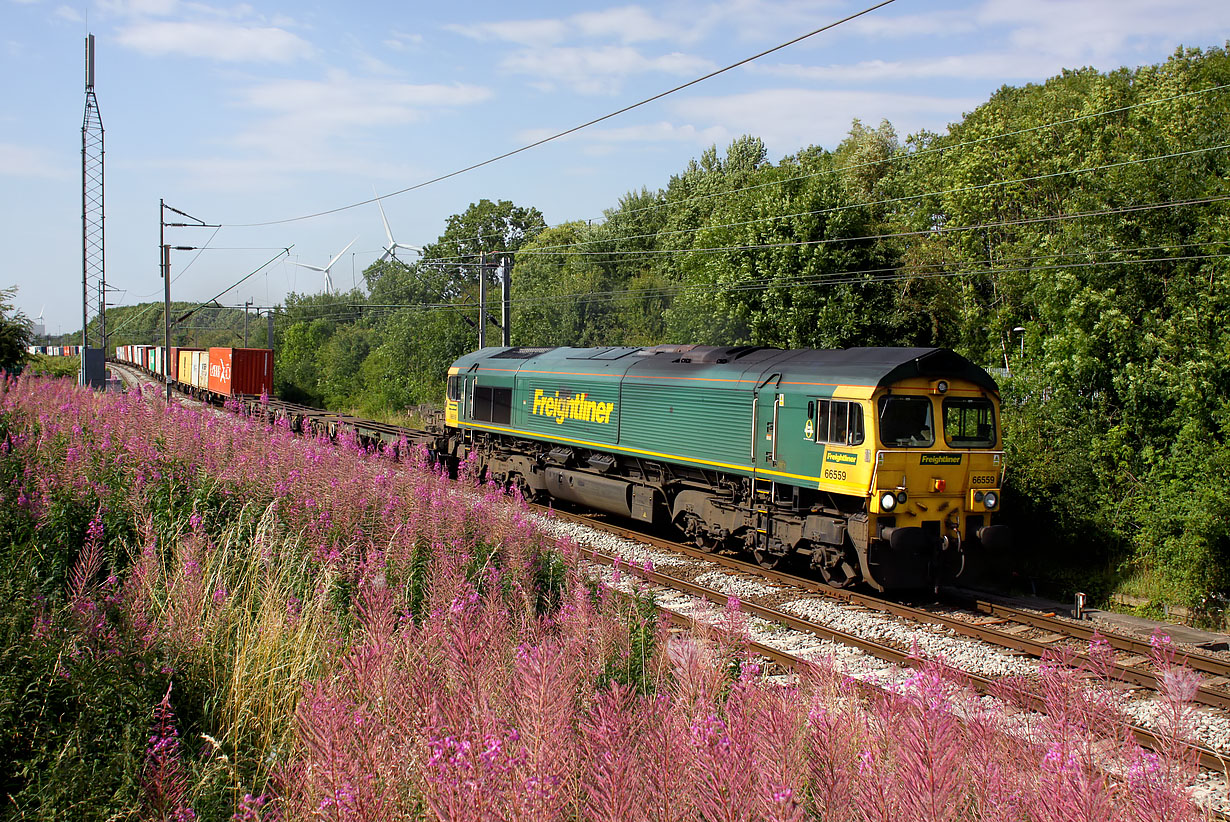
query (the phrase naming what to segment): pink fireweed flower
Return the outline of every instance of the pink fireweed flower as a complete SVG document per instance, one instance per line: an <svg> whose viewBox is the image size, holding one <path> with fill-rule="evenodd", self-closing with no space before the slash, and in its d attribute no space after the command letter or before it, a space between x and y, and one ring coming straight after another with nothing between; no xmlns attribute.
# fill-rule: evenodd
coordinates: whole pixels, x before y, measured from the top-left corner
<svg viewBox="0 0 1230 822"><path fill-rule="evenodd" d="M741 606L739 598L734 595L728 597L726 606L729 611L739 611Z"/></svg>
<svg viewBox="0 0 1230 822"><path fill-rule="evenodd" d="M1162 692L1169 701L1176 703L1186 703L1191 701L1196 695L1200 685L1199 675L1187 668L1172 668L1163 672L1161 676Z"/></svg>
<svg viewBox="0 0 1230 822"><path fill-rule="evenodd" d="M267 797L263 794L257 797L247 792L240 801L239 808L236 813L232 815L232 822L260 822L261 816L261 810L267 802Z"/></svg>

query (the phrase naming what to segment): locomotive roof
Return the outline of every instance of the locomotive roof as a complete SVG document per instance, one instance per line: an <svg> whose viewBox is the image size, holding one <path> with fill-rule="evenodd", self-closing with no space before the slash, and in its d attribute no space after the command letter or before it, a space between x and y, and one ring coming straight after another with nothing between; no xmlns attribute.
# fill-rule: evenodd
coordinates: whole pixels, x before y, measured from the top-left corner
<svg viewBox="0 0 1230 822"><path fill-rule="evenodd" d="M807 376L841 384L882 386L917 377L929 379L963 379L995 392L999 388L987 371L960 355L945 348L867 347L840 349L781 349L751 346L660 345L655 347L551 348L486 348L460 358L454 365L464 371L474 365L512 371L549 367L552 371L641 375L756 377L776 373Z"/></svg>

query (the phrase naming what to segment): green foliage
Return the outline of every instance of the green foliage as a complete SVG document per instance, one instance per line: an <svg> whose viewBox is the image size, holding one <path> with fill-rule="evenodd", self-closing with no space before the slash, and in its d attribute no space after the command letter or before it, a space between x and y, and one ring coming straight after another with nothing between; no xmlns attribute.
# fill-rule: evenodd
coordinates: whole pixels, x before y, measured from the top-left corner
<svg viewBox="0 0 1230 822"><path fill-rule="evenodd" d="M1230 55L1217 48L1179 51L1163 64L1103 73L1090 69L1066 71L1043 84L1002 88L943 134L923 132L900 137L886 120L873 128L856 120L837 148L807 147L774 163L761 140L749 134L705 151L659 189L630 190L599 222L566 222L549 228L534 208L483 200L447 220L444 231L415 262L377 262L363 274L371 298L295 298L279 322L278 392L290 399L393 417L419 403L439 403L447 364L475 346L479 252L515 254L512 340L517 345L755 344L785 347L944 346L1010 374L1003 385L1008 474L1004 508L1022 549L999 559L1004 570L1088 590L1111 591L1129 576L1159 580L1156 595L1191 604L1228 584L1230 522L1220 508L1230 382L1230 266L1224 253L1230 213L1220 200L1230 168L1223 124L1230 119L1230 97L1205 91L1230 83Z"/></svg>
<svg viewBox="0 0 1230 822"><path fill-rule="evenodd" d="M80 356L52 356L36 354L29 357L26 367L27 373L56 377L76 378L80 372Z"/></svg>
<svg viewBox="0 0 1230 822"><path fill-rule="evenodd" d="M34 342L32 327L29 320L20 310L16 309L13 303L17 290L16 286L0 289L0 370L19 374L26 362L28 356L26 348Z"/></svg>

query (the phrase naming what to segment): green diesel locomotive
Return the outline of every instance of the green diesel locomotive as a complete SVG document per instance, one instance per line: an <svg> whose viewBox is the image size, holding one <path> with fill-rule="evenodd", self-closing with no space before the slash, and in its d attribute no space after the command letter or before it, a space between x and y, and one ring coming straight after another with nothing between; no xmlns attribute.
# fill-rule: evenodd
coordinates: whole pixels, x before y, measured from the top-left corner
<svg viewBox="0 0 1230 822"><path fill-rule="evenodd" d="M666 345L646 348L486 348L461 358L449 370L445 421L459 457L473 457L489 479L517 487L528 499L551 497L646 522L670 522L703 549L744 549L769 568L789 557L803 558L827 583L843 587L861 581L879 590L927 587L959 575L971 546L1003 551L1009 535L996 523L1003 470L997 385L986 371L950 350L929 348L867 348L816 350Z"/></svg>

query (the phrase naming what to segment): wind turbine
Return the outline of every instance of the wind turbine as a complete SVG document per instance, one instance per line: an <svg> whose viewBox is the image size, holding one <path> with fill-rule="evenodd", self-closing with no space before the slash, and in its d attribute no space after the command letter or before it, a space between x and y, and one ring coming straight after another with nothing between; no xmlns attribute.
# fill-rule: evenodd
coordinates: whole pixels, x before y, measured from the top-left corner
<svg viewBox="0 0 1230 822"><path fill-rule="evenodd" d="M373 193L376 194L376 201L379 207L388 243L384 248L384 251L378 261L395 260L400 261L397 257L396 252L398 248L405 249L417 252L421 254L423 249L415 246L400 243L394 240L388 221L382 206L381 199L373 187Z"/></svg>
<svg viewBox="0 0 1230 822"><path fill-rule="evenodd" d="M291 261L292 263L324 274L325 287L327 294L332 293L333 285L330 273L331 268L346 252L357 240L357 236L340 252L330 260L324 268L296 261Z"/></svg>
<svg viewBox="0 0 1230 822"><path fill-rule="evenodd" d="M45 304L40 309L39 314L32 323L32 330L35 337L40 337L45 335L45 324L44 320Z"/></svg>

